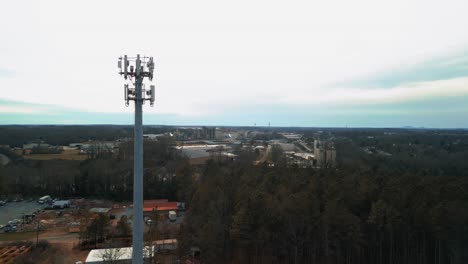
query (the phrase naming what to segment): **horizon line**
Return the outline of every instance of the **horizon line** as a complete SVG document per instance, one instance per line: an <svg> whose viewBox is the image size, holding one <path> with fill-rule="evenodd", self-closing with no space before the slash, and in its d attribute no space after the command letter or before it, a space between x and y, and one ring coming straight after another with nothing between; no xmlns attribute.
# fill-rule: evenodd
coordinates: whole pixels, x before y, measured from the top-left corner
<svg viewBox="0 0 468 264"><path fill-rule="evenodd" d="M329 129L392 129L415 130L468 130L468 127L427 127L405 126L391 126L387 127L369 126L347 126L343 127L333 126L263 126L241 125L176 125L154 124L143 124L143 126L150 126L173 127L219 127L221 128L226 127L230 127L234 128L238 127L247 128L290 128ZM134 124L108 124L104 123L100 124L42 124L15 124L0 124L0 127L5 126L134 126Z"/></svg>

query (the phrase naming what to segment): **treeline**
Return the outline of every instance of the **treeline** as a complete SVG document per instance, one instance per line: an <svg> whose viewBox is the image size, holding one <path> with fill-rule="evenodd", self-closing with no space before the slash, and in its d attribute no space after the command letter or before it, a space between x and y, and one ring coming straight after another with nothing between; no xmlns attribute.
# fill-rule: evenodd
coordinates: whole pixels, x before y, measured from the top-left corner
<svg viewBox="0 0 468 264"><path fill-rule="evenodd" d="M352 170L320 170L266 166L255 167L211 162L205 167L198 183L194 188L190 207L181 238L183 249L195 245L200 247L202 259L207 263L360 263L379 264L402 263L420 264L433 263L468 263L468 177L401 174L369 168Z"/></svg>
<svg viewBox="0 0 468 264"><path fill-rule="evenodd" d="M461 176L468 177L468 164L466 161L468 158L468 133L442 133L431 131L418 135L412 132L388 135L380 133L369 136L350 134L344 138L338 138L335 140L338 150L338 155L339 163L347 169L365 168L369 167L383 171L390 171L394 173L408 173L420 175ZM366 153L365 149L374 151L373 154ZM385 154L378 154L382 150Z"/></svg>
<svg viewBox="0 0 468 264"><path fill-rule="evenodd" d="M102 156L98 158L81 161L59 160L30 160L12 156L14 160L4 167L0 167L0 199L19 197L39 197L47 194L56 197L101 197L119 201L132 199L133 183L133 142L129 141L121 144L119 152L112 156ZM169 138L160 138L158 142L150 141L145 141L144 156L144 181L145 187L144 194L146 199L166 198L172 200L177 199L177 187L180 181L185 181L183 175L190 171L188 161L169 148L175 143ZM5 151L4 154L14 155Z"/></svg>
<svg viewBox="0 0 468 264"><path fill-rule="evenodd" d="M144 151L144 199L164 198L187 202L188 211L179 235L181 254L185 254L192 246L199 246L204 263L268 263L367 264L415 264L468 263L468 139L464 133L442 134L427 131L419 137L413 132L391 131L399 134L385 134L386 130L359 131L351 130L327 130L319 135L336 143L338 169L309 169L287 166L280 152L275 157L276 163L273 168L267 165L253 166L255 151L240 147L236 148L237 160L232 162L210 162L202 167L193 167L171 147L175 143L169 138L161 138L156 142L146 141ZM133 142L125 142L120 145L119 152L109 156L102 156L84 161L70 161L56 160L44 161L24 160L7 151L2 152L13 161L0 169L0 196L40 196L48 194L58 197L102 197L118 201L132 199L133 177ZM363 149L370 147L389 152L391 156L366 153ZM103 133L103 138L115 136Z"/></svg>
<svg viewBox="0 0 468 264"><path fill-rule="evenodd" d="M5 125L0 127L0 145L8 145L11 147L20 147L25 143L42 141L51 145L68 145L71 143L75 143L84 142L89 140L106 141L112 141L121 138L133 138L133 126L125 125L72 125L68 126L60 125ZM144 126L143 132L149 134L158 134L173 131L173 127L159 126Z"/></svg>

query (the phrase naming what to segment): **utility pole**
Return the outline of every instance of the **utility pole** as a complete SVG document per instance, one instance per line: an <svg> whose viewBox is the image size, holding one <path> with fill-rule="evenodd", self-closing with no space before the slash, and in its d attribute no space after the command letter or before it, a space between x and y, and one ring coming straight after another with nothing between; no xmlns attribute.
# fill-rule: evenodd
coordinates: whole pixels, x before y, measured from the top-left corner
<svg viewBox="0 0 468 264"><path fill-rule="evenodd" d="M38 219L37 223L36 234L36 248L38 245L39 234L40 226L40 222Z"/></svg>
<svg viewBox="0 0 468 264"><path fill-rule="evenodd" d="M143 264L143 140L142 117L142 106L147 99L153 107L155 99L155 86L151 85L149 90L144 89L143 79L147 77L151 82L153 78L154 64L152 57L140 57L140 54L135 57L125 57L120 57L118 62L119 74L124 76L125 80L129 79L134 88L125 83L124 87L124 91L126 106L128 106L130 100L135 101L134 148L134 175L133 198L133 228L132 239L133 243L132 260L133 264Z"/></svg>

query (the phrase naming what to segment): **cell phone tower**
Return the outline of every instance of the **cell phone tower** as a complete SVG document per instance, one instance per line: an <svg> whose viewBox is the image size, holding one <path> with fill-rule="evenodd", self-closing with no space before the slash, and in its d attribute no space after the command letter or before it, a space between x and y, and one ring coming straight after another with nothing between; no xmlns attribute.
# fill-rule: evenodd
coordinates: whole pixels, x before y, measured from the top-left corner
<svg viewBox="0 0 468 264"><path fill-rule="evenodd" d="M132 261L133 264L143 264L143 142L142 119L142 106L146 100L150 101L151 106L154 106L155 96L155 86L150 84L150 89L146 90L143 83L145 77L152 81L153 77L154 65L153 58L138 55L135 57L129 57L125 56L119 58L118 62L119 74L124 76L125 80L130 80L130 84L135 87L129 87L129 84L124 84L124 96L127 107L130 100L135 102L134 146L134 174L133 197L133 232L132 236L133 240Z"/></svg>

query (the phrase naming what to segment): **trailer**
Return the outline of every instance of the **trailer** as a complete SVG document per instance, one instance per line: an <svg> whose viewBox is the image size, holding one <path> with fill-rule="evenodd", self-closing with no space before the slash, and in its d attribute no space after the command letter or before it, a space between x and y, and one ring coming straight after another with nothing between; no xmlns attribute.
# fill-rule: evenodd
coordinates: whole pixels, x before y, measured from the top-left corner
<svg viewBox="0 0 468 264"><path fill-rule="evenodd" d="M54 202L52 206L53 209L58 209L69 208L71 203L70 200L58 200Z"/></svg>
<svg viewBox="0 0 468 264"><path fill-rule="evenodd" d="M177 239L167 239L163 240L158 240L153 242L153 243L155 246L155 252L164 252L175 251L177 248L178 242L177 244Z"/></svg>

